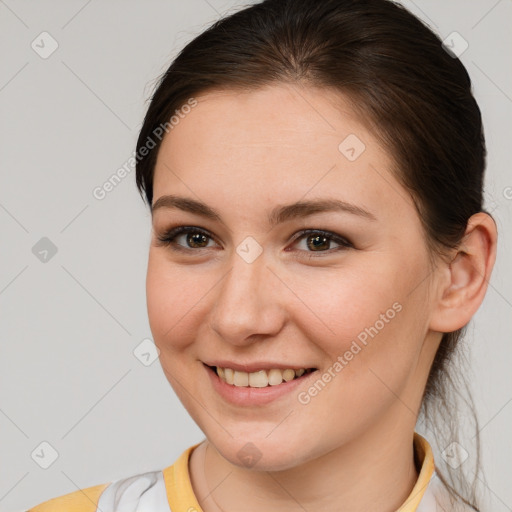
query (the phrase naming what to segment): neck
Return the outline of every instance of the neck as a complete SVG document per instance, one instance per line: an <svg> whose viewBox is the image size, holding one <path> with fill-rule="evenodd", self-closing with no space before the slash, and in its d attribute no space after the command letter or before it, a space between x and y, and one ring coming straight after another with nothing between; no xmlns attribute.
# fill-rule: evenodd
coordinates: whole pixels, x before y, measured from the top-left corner
<svg viewBox="0 0 512 512"><path fill-rule="evenodd" d="M347 512L361 512L373 509L377 502L381 512L394 512L405 502L418 478L414 460L413 443L414 431L406 421L407 429L397 430L397 416L387 429L381 425L314 459L289 469L275 472L249 470L235 465L226 460L209 441L205 441L192 452L190 470L194 491L199 500L204 512L231 512L235 510L243 510L249 512L293 510L321 510L327 512L339 511L340 507ZM207 448L207 459L203 458Z"/></svg>

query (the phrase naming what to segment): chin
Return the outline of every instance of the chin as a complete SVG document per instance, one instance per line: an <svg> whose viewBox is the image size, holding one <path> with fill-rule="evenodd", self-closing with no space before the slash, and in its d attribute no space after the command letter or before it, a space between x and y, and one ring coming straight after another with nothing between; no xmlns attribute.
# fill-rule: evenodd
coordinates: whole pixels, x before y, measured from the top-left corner
<svg viewBox="0 0 512 512"><path fill-rule="evenodd" d="M219 444L211 441L222 456L232 464L244 469L258 471L280 471L290 469L304 462L304 447L299 443L291 442L277 436L273 439L267 438L257 435L253 437L249 436L240 437L233 439L225 440ZM296 457L298 453L302 454L300 460Z"/></svg>

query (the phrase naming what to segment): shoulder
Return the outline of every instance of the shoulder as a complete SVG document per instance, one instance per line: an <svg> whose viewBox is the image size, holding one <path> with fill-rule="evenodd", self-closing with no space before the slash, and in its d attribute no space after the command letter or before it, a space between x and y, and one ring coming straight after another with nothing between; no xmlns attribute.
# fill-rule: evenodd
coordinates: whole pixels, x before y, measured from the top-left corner
<svg viewBox="0 0 512 512"><path fill-rule="evenodd" d="M29 509L27 512L96 512L99 499L104 490L111 484L106 483L79 490L62 496L51 499Z"/></svg>
<svg viewBox="0 0 512 512"><path fill-rule="evenodd" d="M438 476L436 471L434 473L428 487L432 497L434 499L432 503L432 510L436 512L475 512L475 509L459 500L455 501L442 481ZM422 512L423 509L418 508L417 512Z"/></svg>
<svg viewBox="0 0 512 512"><path fill-rule="evenodd" d="M109 483L83 489L50 500L31 508L26 512L115 512L121 510L137 511L142 510L150 510L154 512L170 512L168 505L167 494L163 472L159 470L130 476Z"/></svg>
<svg viewBox="0 0 512 512"><path fill-rule="evenodd" d="M164 478L164 474L162 470L156 470L124 478L111 483L102 493L97 506L98 512L114 512L128 510L135 512L143 511L160 512L170 512L168 501L168 495Z"/></svg>
<svg viewBox="0 0 512 512"><path fill-rule="evenodd" d="M139 512L171 512L170 500L176 504L176 499L182 499L184 488L187 492L186 496L190 498L193 494L188 472L188 458L190 453L200 443L197 443L184 451L174 464L163 469L151 471L123 478L104 484L86 488L55 498L31 508L25 512L118 512L122 511ZM179 491L179 496L175 497L176 491ZM200 510L199 505L195 509Z"/></svg>

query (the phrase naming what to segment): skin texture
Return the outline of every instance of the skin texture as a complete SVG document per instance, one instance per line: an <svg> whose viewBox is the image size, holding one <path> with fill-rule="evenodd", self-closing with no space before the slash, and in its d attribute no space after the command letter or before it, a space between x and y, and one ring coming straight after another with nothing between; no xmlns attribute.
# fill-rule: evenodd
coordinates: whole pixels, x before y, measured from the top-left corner
<svg viewBox="0 0 512 512"><path fill-rule="evenodd" d="M207 438L193 453L189 465L194 489L205 512L242 510L246 511L323 510L367 511L379 502L379 510L392 512L404 503L417 479L412 447L414 428L429 370L442 334L466 325L482 301L495 256L496 232L493 220L483 213L472 216L462 250L432 267L419 216L407 191L393 178L393 160L354 114L347 99L324 89L280 84L249 92L215 91L196 97L198 103L163 140L155 170L153 205L162 195L173 194L201 201L220 212L222 223L176 209L155 209L147 275L147 301L149 320L164 372L177 395ZM372 326L397 302L402 308L307 405L299 402L297 396L306 386L263 406L234 406L215 392L202 361L225 359L246 363L257 361L283 361L298 366L317 368L319 377L343 354L362 331ZM344 212L323 212L270 227L266 216L274 206L321 198L341 199L372 212L375 221ZM178 225L200 227L212 236L199 246L185 234L178 235L174 242L189 251L184 253L158 243L157 236ZM340 245L333 240L315 251L306 234L295 241L292 237L304 228L331 231L349 240L353 246L336 250ZM352 162L337 147L349 134L355 134L367 148ZM235 251L248 235L254 238L264 251L250 264ZM261 455L254 467L245 467L237 454L248 441L254 443Z"/></svg>

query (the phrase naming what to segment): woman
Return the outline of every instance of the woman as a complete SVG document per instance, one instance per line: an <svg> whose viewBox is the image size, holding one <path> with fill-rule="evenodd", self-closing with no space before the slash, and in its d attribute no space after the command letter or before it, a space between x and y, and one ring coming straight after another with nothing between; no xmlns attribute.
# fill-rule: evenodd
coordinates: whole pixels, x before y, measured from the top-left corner
<svg viewBox="0 0 512 512"><path fill-rule="evenodd" d="M220 20L186 46L161 79L150 104L137 143L137 184L151 209L153 230L147 273L147 302L150 325L165 375L206 439L188 449L168 468L77 491L30 509L35 510L194 512L300 510L393 511L480 510L474 494L451 484L439 469L428 440L415 431L419 413L443 393L447 369L464 329L484 299L496 253L496 224L482 206L485 149L481 118L465 68L431 31L405 9L386 0L266 0ZM457 443L444 447L447 458L463 460L465 448Z"/></svg>

